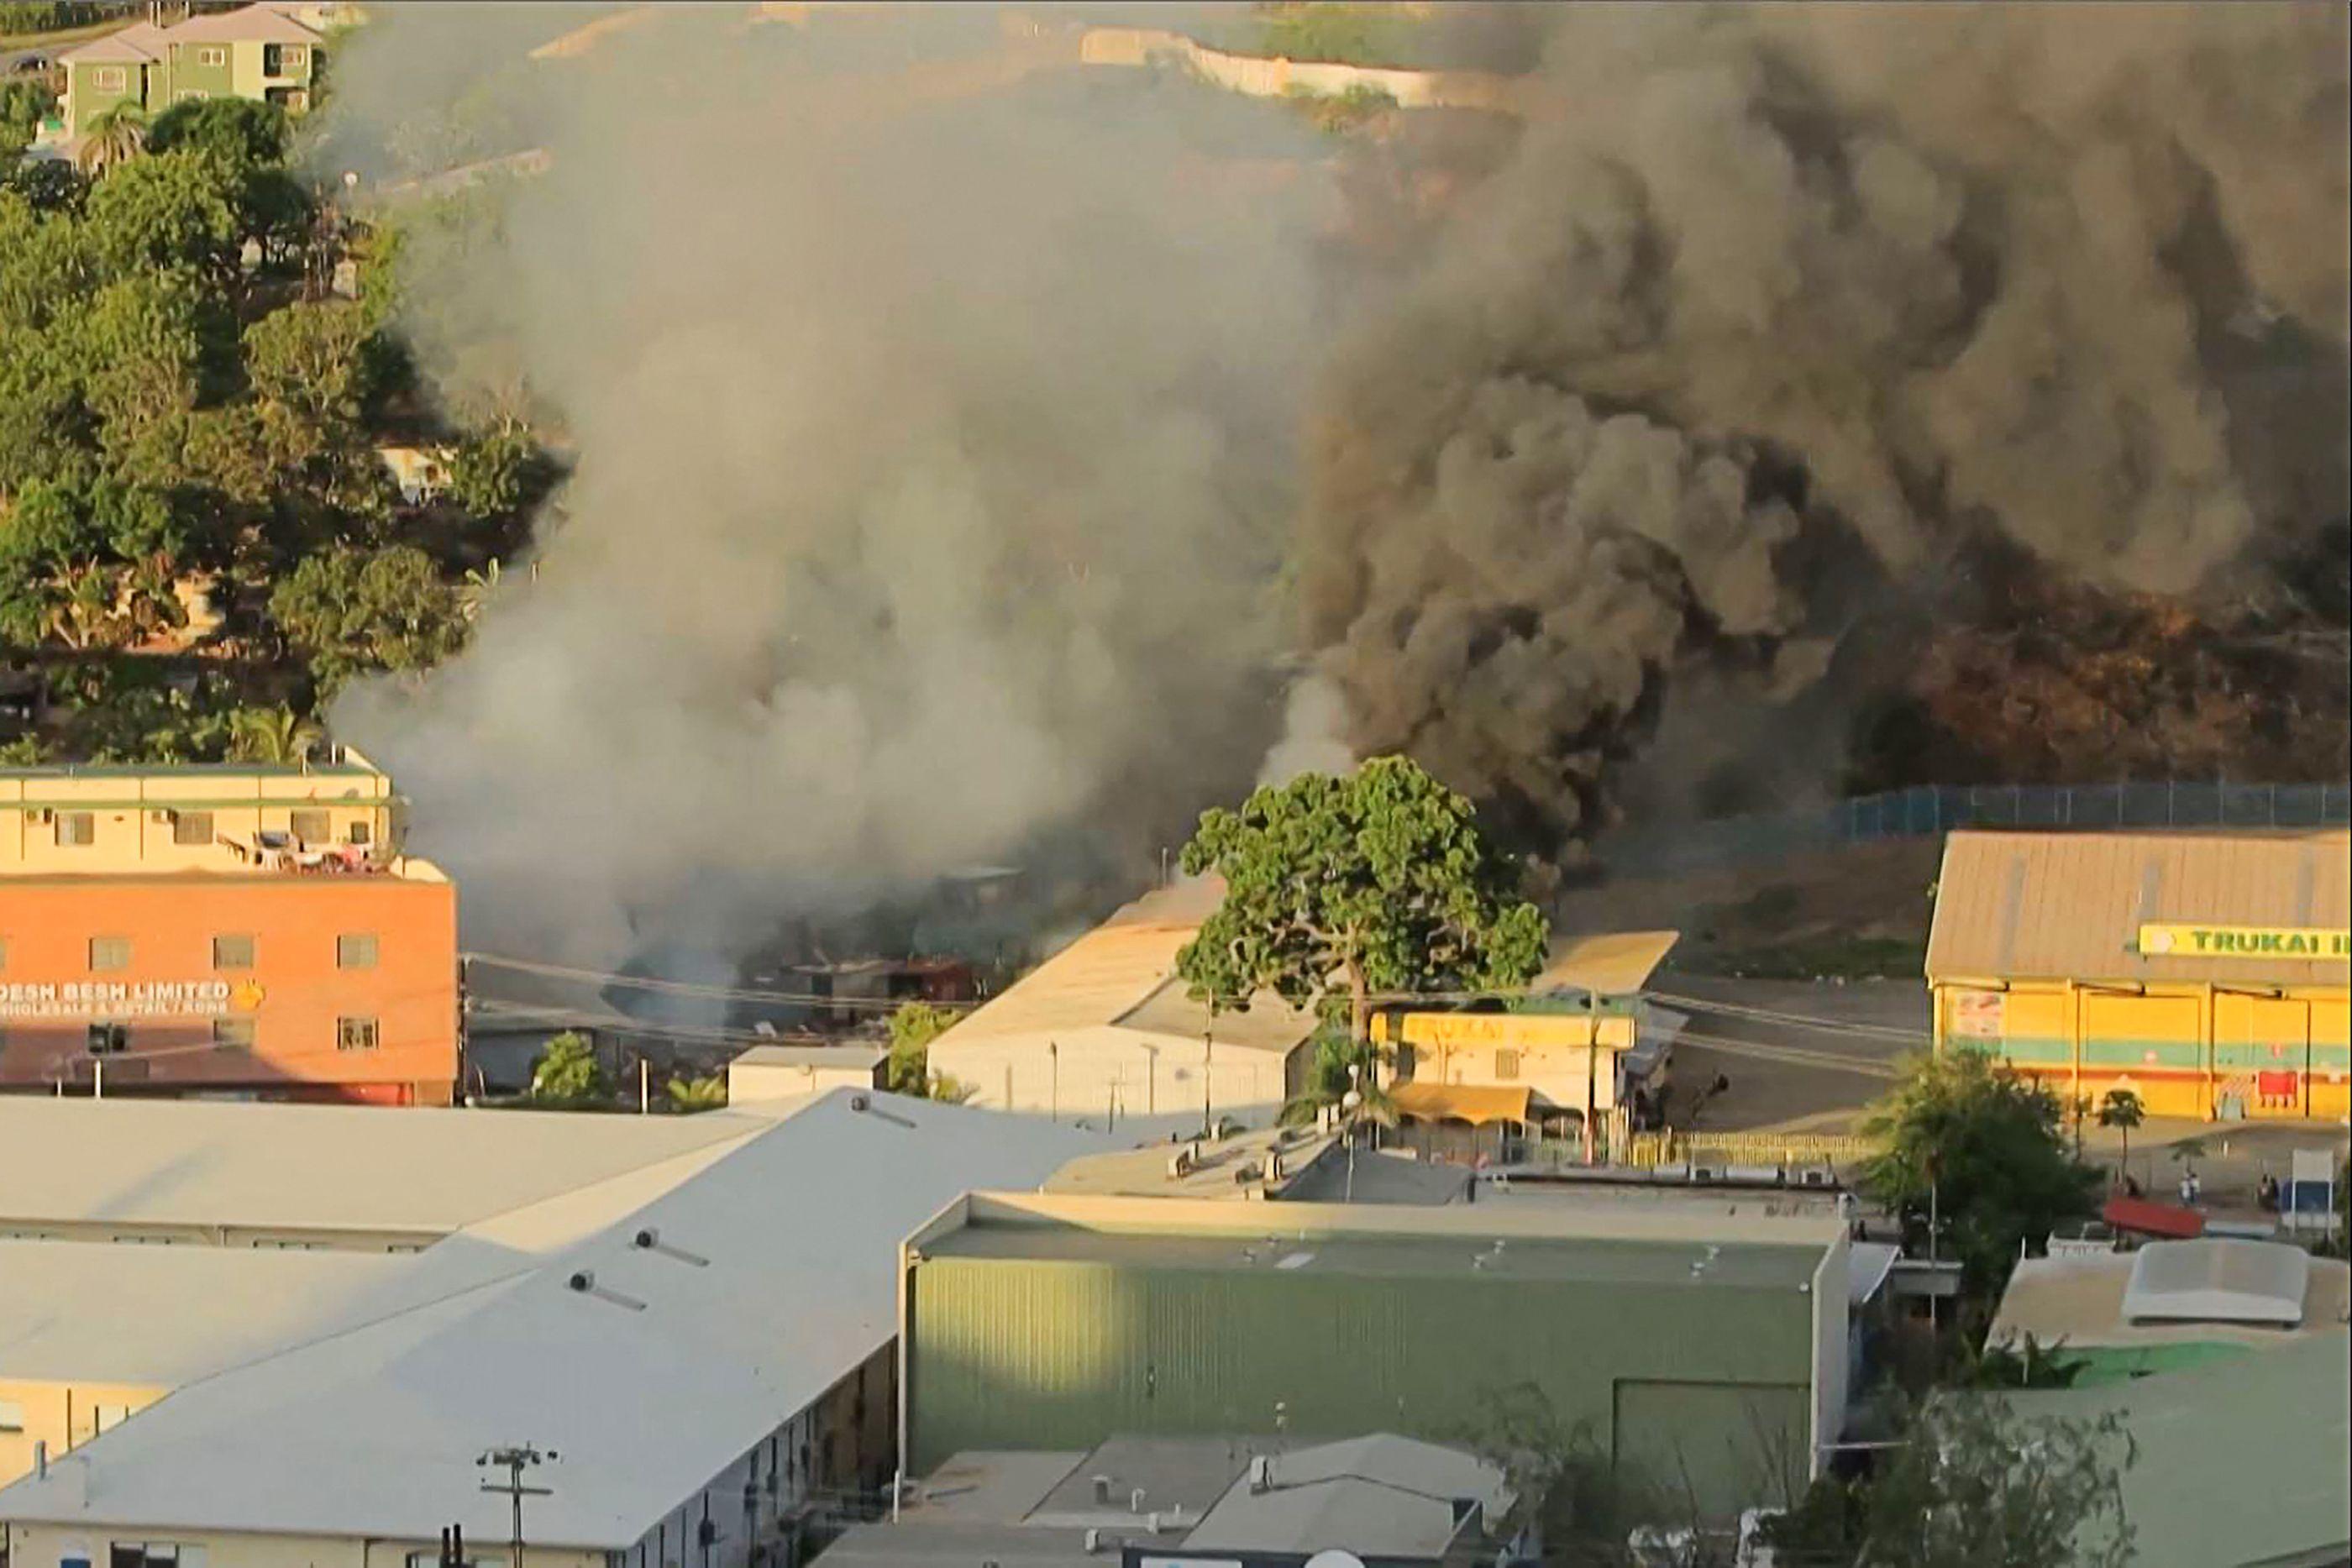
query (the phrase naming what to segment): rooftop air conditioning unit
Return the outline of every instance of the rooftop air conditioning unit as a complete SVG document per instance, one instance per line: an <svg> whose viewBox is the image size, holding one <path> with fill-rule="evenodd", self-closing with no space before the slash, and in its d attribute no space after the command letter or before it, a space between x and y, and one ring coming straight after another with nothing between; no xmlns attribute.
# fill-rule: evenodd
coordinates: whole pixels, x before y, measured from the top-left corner
<svg viewBox="0 0 2352 1568"><path fill-rule="evenodd" d="M1098 1554L1102 1546L1102 1531L1097 1528L1087 1528L1083 1534L1083 1550L1087 1555Z"/></svg>

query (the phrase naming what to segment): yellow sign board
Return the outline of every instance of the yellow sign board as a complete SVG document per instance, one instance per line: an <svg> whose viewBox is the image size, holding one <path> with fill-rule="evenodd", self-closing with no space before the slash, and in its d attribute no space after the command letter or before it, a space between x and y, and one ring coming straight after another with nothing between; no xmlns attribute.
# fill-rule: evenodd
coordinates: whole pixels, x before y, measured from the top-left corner
<svg viewBox="0 0 2352 1568"><path fill-rule="evenodd" d="M2192 956L2352 961L2352 932L2344 929L2203 925L2182 924L2144 924L2139 927L2138 948L2143 956Z"/></svg>
<svg viewBox="0 0 2352 1568"><path fill-rule="evenodd" d="M1409 1012L1397 1019L1376 1014L1371 1021L1373 1040L1385 1045L1407 1044L1423 1049L1450 1050L1492 1046L1508 1049L1535 1050L1556 1047L1583 1047L1591 1040L1592 1019L1577 1014ZM1603 1047L1612 1044L1604 1030Z"/></svg>

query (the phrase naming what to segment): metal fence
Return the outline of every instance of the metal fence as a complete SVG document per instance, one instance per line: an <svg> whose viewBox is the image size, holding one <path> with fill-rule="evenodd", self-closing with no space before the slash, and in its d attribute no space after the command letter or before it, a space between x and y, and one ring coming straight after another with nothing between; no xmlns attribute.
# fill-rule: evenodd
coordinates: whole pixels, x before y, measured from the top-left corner
<svg viewBox="0 0 2352 1568"><path fill-rule="evenodd" d="M2024 827L2066 829L2200 827L2305 828L2352 822L2352 786L2341 784L2247 784L2223 780L2063 786L1930 786L1851 799L1825 807L1702 821L1671 829L1630 832L1601 844L1601 858L1615 869L1665 872L1731 864L1856 843L1927 837L1966 827Z"/></svg>

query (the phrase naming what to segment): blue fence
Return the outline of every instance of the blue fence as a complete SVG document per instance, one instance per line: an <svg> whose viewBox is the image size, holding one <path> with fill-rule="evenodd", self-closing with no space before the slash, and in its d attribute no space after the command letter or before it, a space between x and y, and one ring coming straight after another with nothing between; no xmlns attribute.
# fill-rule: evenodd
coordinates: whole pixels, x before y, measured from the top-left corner
<svg viewBox="0 0 2352 1568"><path fill-rule="evenodd" d="M1739 863L1856 843L1933 836L1964 826L2070 829L2200 827L2306 828L2352 823L2352 786L2245 784L2218 781L2057 786L1923 787L1846 800L1823 807L1711 821L1618 835L1599 845L1601 861L1618 870L1660 872Z"/></svg>

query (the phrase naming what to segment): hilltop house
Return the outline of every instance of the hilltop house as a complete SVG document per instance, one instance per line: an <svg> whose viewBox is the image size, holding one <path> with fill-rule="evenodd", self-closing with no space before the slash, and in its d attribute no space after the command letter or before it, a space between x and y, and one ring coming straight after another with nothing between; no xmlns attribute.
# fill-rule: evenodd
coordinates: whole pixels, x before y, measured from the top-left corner
<svg viewBox="0 0 2352 1568"><path fill-rule="evenodd" d="M68 139L82 137L100 114L124 103L152 116L182 100L232 96L278 103L293 114L306 111L321 64L324 36L284 5L257 3L231 12L194 16L167 28L142 22L60 55L66 76L63 112Z"/></svg>

